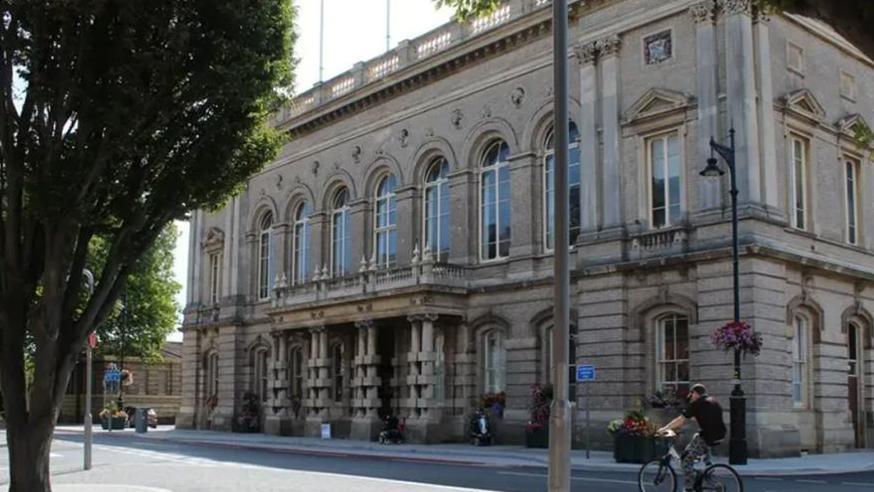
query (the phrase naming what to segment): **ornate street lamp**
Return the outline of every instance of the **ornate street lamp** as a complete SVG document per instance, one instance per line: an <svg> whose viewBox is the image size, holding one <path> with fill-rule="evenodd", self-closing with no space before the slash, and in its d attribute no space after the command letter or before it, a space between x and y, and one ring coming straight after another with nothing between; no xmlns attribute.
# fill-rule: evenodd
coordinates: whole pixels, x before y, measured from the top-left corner
<svg viewBox="0 0 874 492"><path fill-rule="evenodd" d="M730 138L730 145L726 146L716 142L712 136L710 141L711 157L707 159L707 166L699 175L710 178L718 178L725 174L719 164L715 154L719 154L727 164L730 176L730 189L732 212L732 250L733 272L734 306L734 323L740 323L739 278L738 216L737 207L737 200L738 192L736 180L735 143L735 131L732 127L729 132ZM734 349L734 386L730 400L730 424L729 463L734 464L747 464L747 447L745 423L746 419L746 405L745 396L741 386L741 351L738 347Z"/></svg>

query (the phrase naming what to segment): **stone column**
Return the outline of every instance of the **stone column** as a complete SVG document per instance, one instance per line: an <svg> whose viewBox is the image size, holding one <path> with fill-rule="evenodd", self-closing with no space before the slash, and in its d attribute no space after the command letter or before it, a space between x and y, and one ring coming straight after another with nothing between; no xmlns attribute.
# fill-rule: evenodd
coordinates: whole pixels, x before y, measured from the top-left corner
<svg viewBox="0 0 874 492"><path fill-rule="evenodd" d="M718 92L717 83L716 31L714 23L714 4L712 0L705 0L689 8L696 25L696 49L698 116L696 149L695 160L700 161L699 166L704 164L704 159L710 155L710 137L718 137ZM700 211L704 211L719 208L721 204L720 180L706 179L692 172L692 177L697 181L699 200L697 206ZM699 169L693 165L691 169Z"/></svg>
<svg viewBox="0 0 874 492"><path fill-rule="evenodd" d="M469 170L464 170L449 175L450 197L450 253L449 262L454 264L465 265L473 263L478 256L477 246L479 238L477 233L478 213L476 202L476 186L475 173Z"/></svg>
<svg viewBox="0 0 874 492"><path fill-rule="evenodd" d="M324 326L310 328L310 357L308 363L309 372L308 385L309 399L307 400L308 412L305 434L309 436L320 436L320 426L327 418L328 408L330 400L330 385L329 370L330 362L327 356L327 332Z"/></svg>
<svg viewBox="0 0 874 492"><path fill-rule="evenodd" d="M192 283L189 283L190 295L189 293L190 304L202 304L203 300L201 292L203 283L204 273L202 266L202 260L203 252L201 248L202 236L202 220L203 212L197 209L193 215L189 233L192 238L192 247L191 251L192 259Z"/></svg>
<svg viewBox="0 0 874 492"><path fill-rule="evenodd" d="M411 419L408 423L408 439L414 442L432 442L437 435L438 428L442 419L441 411L443 403L435 397L435 362L440 354L436 353L434 342L435 338L434 323L438 316L434 314L410 316L412 340L410 359L417 361L410 363L411 373L407 378L411 385L411 392L410 405L416 418ZM413 368L418 372L414 375Z"/></svg>
<svg viewBox="0 0 874 492"><path fill-rule="evenodd" d="M416 186L407 186L397 190L396 194L397 206L397 222L396 226L397 234L397 253L396 265L409 265L411 254L415 243L420 234L417 225L418 209L417 205L418 195Z"/></svg>
<svg viewBox="0 0 874 492"><path fill-rule="evenodd" d="M273 334L274 340L273 347L275 356L271 366L271 384L273 396L268 399L268 411L265 420L265 433L277 435L287 435L291 433L291 419L288 411L290 404L288 396L288 387L287 336L286 332L278 332Z"/></svg>
<svg viewBox="0 0 874 492"><path fill-rule="evenodd" d="M762 184L763 202L770 212L777 212L782 216L782 209L781 202L778 196L778 166L776 152L775 119L773 107L773 94L771 49L768 23L760 14L754 21L753 27L754 33L757 79L759 84L758 117L761 151L760 155L762 170L761 176Z"/></svg>
<svg viewBox="0 0 874 492"><path fill-rule="evenodd" d="M723 8L725 16L725 41L728 117L729 123L736 129L736 154L737 176L740 203L761 203L758 117L754 68L753 43L751 9L750 0L723 0ZM722 138L718 139L727 144L727 134Z"/></svg>
<svg viewBox="0 0 874 492"><path fill-rule="evenodd" d="M218 404L214 416L212 426L212 430L230 430L238 399L238 385L244 382L239 380L240 368L235 359L238 352L238 343L240 328L236 326L224 326L219 328L219 334L217 342L219 354L219 365L218 369L219 375Z"/></svg>
<svg viewBox="0 0 874 492"><path fill-rule="evenodd" d="M203 355L201 351L201 331L191 327L187 327L182 330L183 334L182 351L183 355L181 364L182 370L181 399L179 411L176 417L177 427L188 429L196 427L196 419L202 411L203 405L207 396L203 396L203 376L200 369L203 365Z"/></svg>
<svg viewBox="0 0 874 492"><path fill-rule="evenodd" d="M599 145L597 133L597 72L596 68L597 46L593 41L576 47L574 51L580 66L580 82L581 112L577 118L580 133L581 171L582 184L581 189L581 206L582 214L581 225L582 231L596 231L598 224L597 189L598 177L596 165Z"/></svg>
<svg viewBox="0 0 874 492"><path fill-rule="evenodd" d="M606 229L617 227L621 224L621 201L620 197L621 177L619 113L619 66L618 62L621 40L617 34L598 41L599 55L599 62L601 73L601 117L603 148L601 192L601 198L600 202L602 206L601 226Z"/></svg>
<svg viewBox="0 0 874 492"><path fill-rule="evenodd" d="M372 320L356 321L358 353L353 361L358 372L354 382L356 389L355 400L353 404L355 408L355 416L352 423L351 439L372 440L377 436L380 429L380 424L378 412L381 402L378 397L377 391L381 381L377 374L380 357L376 352L376 326Z"/></svg>
<svg viewBox="0 0 874 492"><path fill-rule="evenodd" d="M418 403L420 396L420 388L418 385L418 377L420 374L419 352L421 351L421 331L422 329L421 316L416 315L407 317L410 324L410 348L407 354L408 372L406 379L409 394L406 405L407 418L411 420L419 419Z"/></svg>
<svg viewBox="0 0 874 492"><path fill-rule="evenodd" d="M422 319L422 330L421 349L419 354L419 358L421 366L421 373L418 380L421 390L419 406L421 410L421 416L426 419L432 419L431 411L433 408L435 393L434 389L435 367L436 355L434 349L434 322L436 319L436 315L425 315Z"/></svg>

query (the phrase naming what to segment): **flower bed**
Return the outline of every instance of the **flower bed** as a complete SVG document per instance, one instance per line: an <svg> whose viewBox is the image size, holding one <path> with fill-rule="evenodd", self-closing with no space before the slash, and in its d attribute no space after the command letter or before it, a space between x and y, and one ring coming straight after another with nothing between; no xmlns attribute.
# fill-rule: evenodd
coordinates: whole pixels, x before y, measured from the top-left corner
<svg viewBox="0 0 874 492"><path fill-rule="evenodd" d="M624 418L611 421L607 428L614 438L614 461L621 463L645 463L667 452L667 445L665 441L655 437L656 427L645 414L642 410L631 410L626 413Z"/></svg>

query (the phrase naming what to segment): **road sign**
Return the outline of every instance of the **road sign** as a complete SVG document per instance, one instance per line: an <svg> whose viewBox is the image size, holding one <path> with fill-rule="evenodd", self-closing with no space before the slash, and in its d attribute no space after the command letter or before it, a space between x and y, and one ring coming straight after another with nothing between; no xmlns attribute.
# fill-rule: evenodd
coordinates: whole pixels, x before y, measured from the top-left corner
<svg viewBox="0 0 874 492"><path fill-rule="evenodd" d="M578 382L593 381L595 380L595 365L578 365L576 374Z"/></svg>
<svg viewBox="0 0 874 492"><path fill-rule="evenodd" d="M104 381L109 382L116 382L120 381L121 377L121 372L117 369L113 368L105 371L104 376Z"/></svg>
<svg viewBox="0 0 874 492"><path fill-rule="evenodd" d="M91 332L88 336L87 342L89 347L94 350L97 346L98 341L97 336L95 332Z"/></svg>

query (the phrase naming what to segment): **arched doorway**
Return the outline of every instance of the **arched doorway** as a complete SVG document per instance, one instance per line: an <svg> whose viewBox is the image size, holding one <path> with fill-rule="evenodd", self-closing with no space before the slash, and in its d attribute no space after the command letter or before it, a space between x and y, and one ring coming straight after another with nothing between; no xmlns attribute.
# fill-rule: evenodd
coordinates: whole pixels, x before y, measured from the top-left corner
<svg viewBox="0 0 874 492"><path fill-rule="evenodd" d="M855 448L861 448L865 446L865 424L862 401L863 402L862 390L865 386L864 376L863 343L863 333L861 328L856 322L850 322L847 327L848 345L848 372L847 376L848 398L848 403L855 439Z"/></svg>

